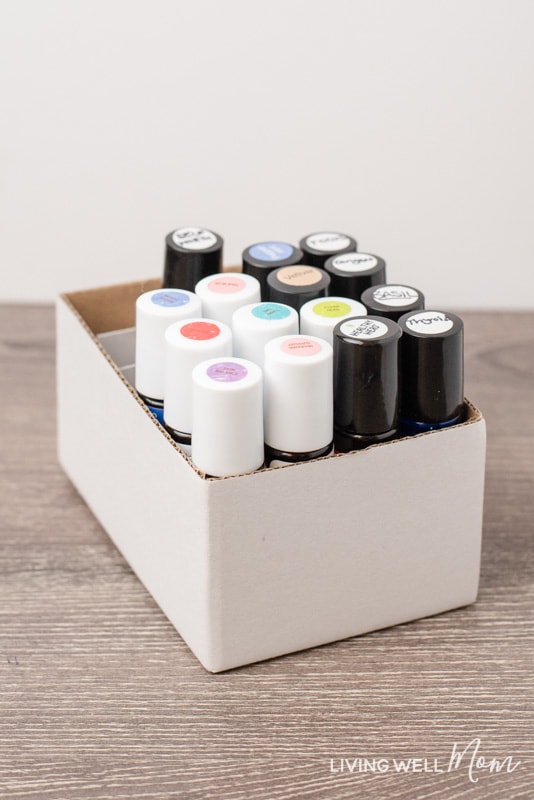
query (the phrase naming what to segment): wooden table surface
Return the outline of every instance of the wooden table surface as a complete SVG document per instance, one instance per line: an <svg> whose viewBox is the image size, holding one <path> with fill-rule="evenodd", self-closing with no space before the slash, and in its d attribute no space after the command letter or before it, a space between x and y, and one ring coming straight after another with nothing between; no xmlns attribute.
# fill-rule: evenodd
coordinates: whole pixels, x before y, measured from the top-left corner
<svg viewBox="0 0 534 800"><path fill-rule="evenodd" d="M0 417L0 797L63 800L231 798L238 800L326 800L379 799L534 798L533 719L534 505L534 314L466 313L466 393L485 414L489 432L481 588L478 602L472 607L214 676L205 672L124 561L58 466L55 448L54 321L51 307L5 306L0 309L0 376L4 389ZM468 750L456 769L448 769L454 747ZM494 770L482 769L481 756Z"/></svg>

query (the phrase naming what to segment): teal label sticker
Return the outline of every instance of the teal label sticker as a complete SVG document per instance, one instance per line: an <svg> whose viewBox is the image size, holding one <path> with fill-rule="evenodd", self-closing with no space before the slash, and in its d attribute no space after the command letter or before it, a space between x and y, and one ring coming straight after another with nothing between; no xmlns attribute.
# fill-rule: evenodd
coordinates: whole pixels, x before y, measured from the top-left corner
<svg viewBox="0 0 534 800"><path fill-rule="evenodd" d="M276 321L285 319L290 315L291 311L289 308L281 304L273 303L262 303L252 309L252 314L259 319L264 320L272 320Z"/></svg>

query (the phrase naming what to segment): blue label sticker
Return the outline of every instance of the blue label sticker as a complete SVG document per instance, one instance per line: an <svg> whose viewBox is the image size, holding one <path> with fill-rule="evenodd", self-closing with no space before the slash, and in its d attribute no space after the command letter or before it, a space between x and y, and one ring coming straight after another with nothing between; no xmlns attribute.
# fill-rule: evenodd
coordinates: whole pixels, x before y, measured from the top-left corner
<svg viewBox="0 0 534 800"><path fill-rule="evenodd" d="M154 304L165 307L178 307L186 305L190 302L190 296L181 291L168 289L157 292L153 296L152 294L151 300Z"/></svg>
<svg viewBox="0 0 534 800"><path fill-rule="evenodd" d="M293 254L294 248L289 244L281 242L263 242L255 245L250 248L249 253L252 258L263 261L268 262L280 261L289 258Z"/></svg>
<svg viewBox="0 0 534 800"><path fill-rule="evenodd" d="M273 303L261 303L252 309L252 314L256 317L262 320L282 320L288 317L291 312L290 308L281 304Z"/></svg>

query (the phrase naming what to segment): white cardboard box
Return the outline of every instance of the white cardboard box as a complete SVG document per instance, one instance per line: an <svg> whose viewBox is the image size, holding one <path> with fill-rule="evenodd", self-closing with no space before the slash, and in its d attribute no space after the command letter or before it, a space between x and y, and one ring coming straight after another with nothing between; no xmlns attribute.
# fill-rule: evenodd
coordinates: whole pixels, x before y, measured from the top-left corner
<svg viewBox="0 0 534 800"><path fill-rule="evenodd" d="M57 304L58 431L60 463L130 565L206 669L215 672L420 618L472 603L477 597L480 560L485 450L485 424L479 412L469 403L467 420L459 425L316 461L222 479L206 478L199 474L150 414L95 336L101 332L133 326L136 295L160 285L156 280L62 295Z"/></svg>

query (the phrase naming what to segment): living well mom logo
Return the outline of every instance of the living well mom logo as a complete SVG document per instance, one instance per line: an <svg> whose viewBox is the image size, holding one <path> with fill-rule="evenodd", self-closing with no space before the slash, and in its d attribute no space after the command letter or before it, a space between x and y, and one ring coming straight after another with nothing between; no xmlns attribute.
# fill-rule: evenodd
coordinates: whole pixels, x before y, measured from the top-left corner
<svg viewBox="0 0 534 800"><path fill-rule="evenodd" d="M365 757L345 758L331 758L329 766L331 773L361 774L366 773L390 773L402 775L413 773L443 774L463 771L471 783L477 783L482 774L497 775L503 773L511 773L520 767L521 761L510 755L498 756L483 754L482 740L476 737L465 745L455 742L452 746L451 752L444 758L415 757L401 758L369 758Z"/></svg>

